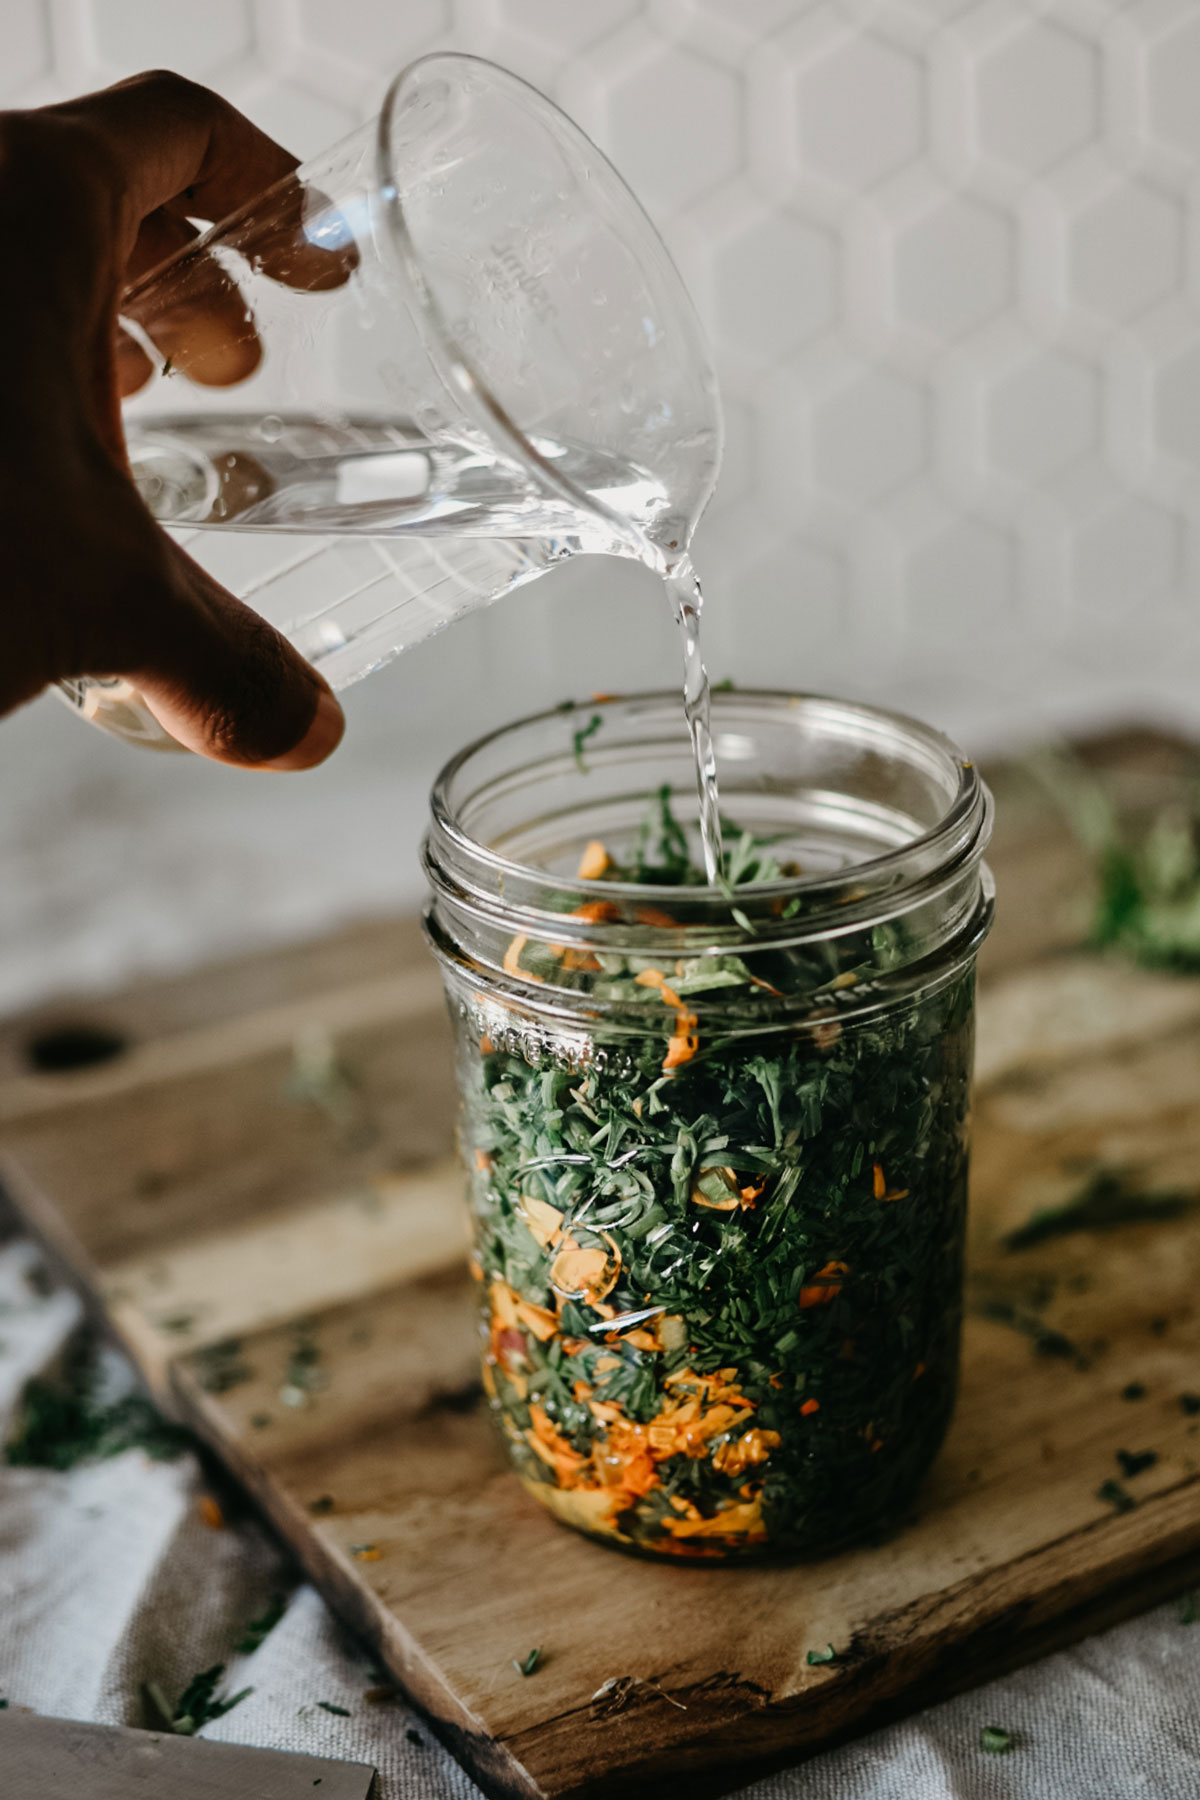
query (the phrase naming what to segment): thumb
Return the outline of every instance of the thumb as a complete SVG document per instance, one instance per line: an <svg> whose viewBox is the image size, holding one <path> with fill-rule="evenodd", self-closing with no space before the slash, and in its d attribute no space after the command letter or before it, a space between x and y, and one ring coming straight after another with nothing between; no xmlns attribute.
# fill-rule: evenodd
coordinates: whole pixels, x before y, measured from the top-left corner
<svg viewBox="0 0 1200 1800"><path fill-rule="evenodd" d="M164 534L159 540L165 556L159 592L137 610L141 622L119 672L137 683L152 713L175 740L188 749L215 761L252 768L290 771L307 769L325 761L341 740L345 723L341 708L326 682L270 624L219 586Z"/></svg>

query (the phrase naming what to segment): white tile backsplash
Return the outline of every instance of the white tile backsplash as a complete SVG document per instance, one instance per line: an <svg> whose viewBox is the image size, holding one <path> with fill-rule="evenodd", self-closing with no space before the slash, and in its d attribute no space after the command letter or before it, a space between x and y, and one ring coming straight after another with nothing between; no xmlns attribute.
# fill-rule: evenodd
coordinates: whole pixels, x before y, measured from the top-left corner
<svg viewBox="0 0 1200 1800"><path fill-rule="evenodd" d="M159 63L209 80L302 155L373 113L395 68L434 46L486 53L544 86L589 129L632 183L676 252L712 335L729 415L728 470L697 541L709 588L711 663L721 676L836 688L921 707L973 742L1139 711L1200 720L1200 6L1192 0L321 0L4 0L0 8L0 101L31 105ZM340 784L377 783L389 757L409 770L397 831L414 839L423 774L474 730L573 692L674 679L670 634L633 572L590 561L551 577L376 677L352 700L352 741L312 791L333 808ZM81 772L92 762L92 739L64 716L4 726L3 749L73 733ZM169 767L129 780L151 812L181 790ZM265 834L293 883L320 851ZM221 777L230 820L269 804ZM125 750L97 765L119 786ZM60 788L73 764L69 746L53 763ZM344 824L329 833L353 866ZM346 892L380 886L348 871Z"/></svg>
<svg viewBox="0 0 1200 1800"><path fill-rule="evenodd" d="M140 68L171 67L197 81L210 81L254 46L254 26L250 0L207 0L196 8L131 4L129 0L90 0L93 40L98 59L121 71Z"/></svg>
<svg viewBox="0 0 1200 1800"><path fill-rule="evenodd" d="M9 0L0 31L0 102L6 106L20 104L33 84L46 75L51 63L49 23L45 6L38 0Z"/></svg>

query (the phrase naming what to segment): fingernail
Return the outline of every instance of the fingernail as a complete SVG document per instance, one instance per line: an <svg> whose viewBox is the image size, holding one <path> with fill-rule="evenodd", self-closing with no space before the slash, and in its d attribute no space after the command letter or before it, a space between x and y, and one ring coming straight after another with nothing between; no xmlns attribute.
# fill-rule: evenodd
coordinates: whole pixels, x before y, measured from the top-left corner
<svg viewBox="0 0 1200 1800"><path fill-rule="evenodd" d="M257 766L266 770L286 772L304 770L318 765L330 755L342 738L345 727L344 715L335 697L327 688L320 693L316 712L307 732L297 745L285 754Z"/></svg>

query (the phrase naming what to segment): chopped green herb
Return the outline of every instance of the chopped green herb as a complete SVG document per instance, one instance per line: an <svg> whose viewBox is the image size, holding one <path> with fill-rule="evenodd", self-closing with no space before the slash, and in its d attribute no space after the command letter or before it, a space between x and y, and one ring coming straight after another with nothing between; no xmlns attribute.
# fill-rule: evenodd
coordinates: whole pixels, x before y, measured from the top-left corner
<svg viewBox="0 0 1200 1800"><path fill-rule="evenodd" d="M307 1509L309 1513L315 1516L325 1515L332 1512L335 1506L335 1499L329 1495L324 1495L318 1497L309 1503Z"/></svg>
<svg viewBox="0 0 1200 1800"><path fill-rule="evenodd" d="M1155 1466L1158 1460L1158 1453L1150 1449L1136 1454L1120 1448L1116 1453L1116 1459L1124 1477L1129 1479Z"/></svg>
<svg viewBox="0 0 1200 1800"><path fill-rule="evenodd" d="M168 356L164 361L161 367L160 373L163 378L169 378L174 372L174 364L172 356Z"/></svg>
<svg viewBox="0 0 1200 1800"><path fill-rule="evenodd" d="M583 747L587 740L599 730L603 722L601 714L595 712L585 726L573 732L572 739L574 757L580 772L587 772L583 754Z"/></svg>
<svg viewBox="0 0 1200 1800"><path fill-rule="evenodd" d="M735 691L735 683L732 677L725 677L718 681L711 684L711 692L715 694L731 692Z"/></svg>
<svg viewBox="0 0 1200 1800"><path fill-rule="evenodd" d="M172 1334L182 1334L190 1332L197 1322L195 1314L179 1314L164 1318L159 1321L159 1329Z"/></svg>
<svg viewBox="0 0 1200 1800"><path fill-rule="evenodd" d="M513 1665L517 1672L524 1677L532 1675L541 1662L542 1654L541 1648L534 1648L522 1659L513 1659Z"/></svg>
<svg viewBox="0 0 1200 1800"><path fill-rule="evenodd" d="M10 1466L41 1467L64 1471L88 1460L105 1460L137 1447L157 1461L170 1460L194 1444L190 1434L164 1420L146 1396L133 1390L109 1398L101 1373L98 1342L86 1331L75 1340L56 1377L31 1379L21 1395L3 1457Z"/></svg>
<svg viewBox="0 0 1200 1800"><path fill-rule="evenodd" d="M301 1033L294 1042L292 1067L284 1089L284 1097L293 1104L312 1108L323 1115L338 1135L342 1147L350 1152L368 1149L378 1139L379 1129L363 1090L363 1081L357 1069L342 1057L332 1036L324 1026L313 1025ZM371 1192L370 1201L377 1204L378 1196Z"/></svg>
<svg viewBox="0 0 1200 1800"><path fill-rule="evenodd" d="M405 1733L406 1739L410 1742L419 1747L425 1747L425 1741L417 1730L412 1727L407 1727Z"/></svg>
<svg viewBox="0 0 1200 1800"><path fill-rule="evenodd" d="M1069 1361L1082 1370L1090 1367L1090 1360L1075 1342L1063 1332L1046 1324L1035 1304L1007 1297L998 1291L987 1291L984 1282L978 1281L972 1283L971 1309L975 1315L1009 1327L1030 1339L1035 1355Z"/></svg>
<svg viewBox="0 0 1200 1800"><path fill-rule="evenodd" d="M1136 1502L1120 1482L1110 1478L1105 1480L1096 1491L1097 1498L1112 1506L1117 1513L1125 1513L1135 1508Z"/></svg>
<svg viewBox="0 0 1200 1800"><path fill-rule="evenodd" d="M322 1365L322 1355L311 1326L306 1320L294 1325L290 1352L280 1391L280 1399L285 1405L303 1405L310 1395L324 1391L329 1385L329 1373Z"/></svg>
<svg viewBox="0 0 1200 1800"><path fill-rule="evenodd" d="M645 948L566 963L561 952L530 947L520 967L589 991L616 1021L585 1046L510 1049L483 1015L469 1072L465 1125L487 1341L485 1388L522 1479L558 1517L607 1539L682 1558L827 1548L876 1532L901 1517L941 1440L952 1408L958 1345L973 982L968 970L920 995L841 1025L838 1012L860 1001L900 947L888 926L869 952L839 939L818 949L760 946L658 966L654 939L664 915L622 897L625 916L645 929ZM608 858L602 880L635 885L705 886L663 787L627 855ZM743 889L780 878L781 865L766 846L727 822L722 880Z"/></svg>
<svg viewBox="0 0 1200 1800"><path fill-rule="evenodd" d="M261 1616L250 1623L242 1637L234 1647L238 1654L249 1654L257 1649L282 1618L286 1610L287 1602L283 1595L276 1595Z"/></svg>
<svg viewBox="0 0 1200 1800"><path fill-rule="evenodd" d="M1200 1395L1191 1392L1179 1395L1179 1407L1186 1415L1193 1416L1200 1414Z"/></svg>
<svg viewBox="0 0 1200 1800"><path fill-rule="evenodd" d="M1011 1752L1016 1746L1016 1735L1004 1728L992 1725L986 1725L981 1729L980 1746L983 1751L992 1754L1005 1754Z"/></svg>
<svg viewBox="0 0 1200 1800"><path fill-rule="evenodd" d="M1023 1226L1004 1237L1004 1248L1013 1251L1025 1249L1055 1237L1086 1230L1111 1230L1123 1225L1179 1218L1196 1206L1196 1196L1173 1190L1147 1192L1138 1190L1123 1171L1107 1169L1096 1172L1076 1196L1061 1206L1037 1210Z"/></svg>
<svg viewBox="0 0 1200 1800"><path fill-rule="evenodd" d="M337 1704L318 1699L316 1706L332 1715L345 1718L352 1717L350 1710Z"/></svg>
<svg viewBox="0 0 1200 1800"><path fill-rule="evenodd" d="M202 1347L196 1354L194 1360L198 1382L203 1391L215 1395L220 1395L253 1378L254 1370L243 1360L241 1340L227 1339L214 1344Z"/></svg>
<svg viewBox="0 0 1200 1800"><path fill-rule="evenodd" d="M1197 1596L1193 1593L1183 1597L1179 1606L1178 1620L1181 1625L1188 1626L1196 1623L1200 1616L1200 1609L1197 1605Z"/></svg>
<svg viewBox="0 0 1200 1800"><path fill-rule="evenodd" d="M625 878L641 884L666 885L685 885L702 879L692 860L686 833L674 817L670 804L671 790L669 784L663 784L658 791L654 804L641 828L630 866L621 871Z"/></svg>
<svg viewBox="0 0 1200 1800"><path fill-rule="evenodd" d="M837 1653L833 1645L829 1642L823 1650L808 1650L806 1660L808 1666L818 1666L833 1663L837 1658Z"/></svg>
<svg viewBox="0 0 1200 1800"><path fill-rule="evenodd" d="M225 1715L254 1691L250 1686L231 1696L217 1696L216 1690L224 1672L225 1664L217 1664L193 1677L174 1706L167 1699L161 1686L156 1682L146 1683L145 1692L152 1708L165 1728L178 1735L193 1735L209 1722Z"/></svg>
<svg viewBox="0 0 1200 1800"><path fill-rule="evenodd" d="M272 1415L265 1413L256 1413L252 1415L250 1422L253 1429L264 1429L269 1427L273 1422Z"/></svg>
<svg viewBox="0 0 1200 1800"><path fill-rule="evenodd" d="M0 1710L8 1709L9 1703L8 1698L0 1696Z"/></svg>
<svg viewBox="0 0 1200 1800"><path fill-rule="evenodd" d="M1147 1390L1141 1382L1131 1382L1122 1389L1120 1397L1124 1400L1132 1402L1144 1398Z"/></svg>
<svg viewBox="0 0 1200 1800"><path fill-rule="evenodd" d="M1200 970L1200 810L1195 779L1180 782L1169 802L1141 819L1125 819L1108 785L1090 773L1082 763L1060 754L1034 759L1029 768L1059 802L1071 826L1094 860L1098 890L1090 933L1093 945L1113 948L1146 965L1188 973Z"/></svg>

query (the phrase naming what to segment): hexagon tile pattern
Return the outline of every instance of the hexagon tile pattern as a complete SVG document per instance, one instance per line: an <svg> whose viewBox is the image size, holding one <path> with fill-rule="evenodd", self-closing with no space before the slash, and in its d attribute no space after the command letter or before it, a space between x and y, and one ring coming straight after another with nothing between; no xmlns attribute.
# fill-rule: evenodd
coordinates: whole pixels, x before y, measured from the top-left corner
<svg viewBox="0 0 1200 1800"><path fill-rule="evenodd" d="M1097 666L1099 638L1125 621L1143 645L1159 643L1164 672L1196 645L1200 483L1200 19L1190 0L549 0L213 0L201 10L120 0L6 0L0 11L0 105L36 104L159 63L210 82L304 155L375 110L394 69L435 46L487 54L552 92L607 149L665 233L711 331L731 421L729 471L696 544L712 543L711 614L736 609L736 621L713 631L728 673L856 688L868 648L887 643L898 692L930 673L993 716L1000 669L1012 670L1012 704L1054 706L1047 669L1080 647L1080 668Z"/></svg>

